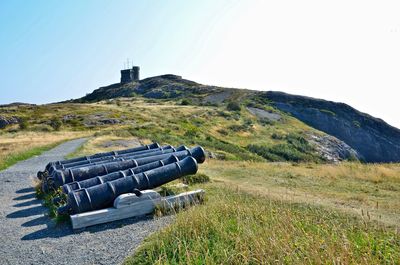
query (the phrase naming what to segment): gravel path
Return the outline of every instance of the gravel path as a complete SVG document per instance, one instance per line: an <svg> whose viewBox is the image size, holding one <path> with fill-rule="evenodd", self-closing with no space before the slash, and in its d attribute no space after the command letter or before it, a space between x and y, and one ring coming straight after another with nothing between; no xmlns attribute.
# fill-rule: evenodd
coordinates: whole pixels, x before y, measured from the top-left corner
<svg viewBox="0 0 400 265"><path fill-rule="evenodd" d="M59 160L85 142L85 138L64 143L55 148L36 157L21 162L5 170L0 172L0 264L7 264L118 264L139 245L141 241L151 233L167 224L170 218L162 218L155 220L149 217L132 218L107 224L90 227L84 230L74 232L68 224L56 225L47 215L47 209L41 205L41 201L36 199L32 185L32 180L38 170L42 170L49 161Z"/></svg>

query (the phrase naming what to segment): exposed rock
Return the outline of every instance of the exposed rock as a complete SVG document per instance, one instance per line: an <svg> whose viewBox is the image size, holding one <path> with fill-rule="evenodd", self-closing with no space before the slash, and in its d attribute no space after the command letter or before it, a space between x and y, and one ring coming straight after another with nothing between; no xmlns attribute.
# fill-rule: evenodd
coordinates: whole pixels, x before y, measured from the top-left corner
<svg viewBox="0 0 400 265"><path fill-rule="evenodd" d="M276 113L270 112L262 109L251 107L247 107L247 110L251 113L259 118L263 119L267 119L271 121L278 121L281 119L281 115Z"/></svg>
<svg viewBox="0 0 400 265"><path fill-rule="evenodd" d="M100 88L95 90L91 93L86 95L86 96L73 101L76 102L91 102L121 97L131 97L135 95L141 95L147 98L163 99L172 98L188 98L200 96L206 96L210 94L218 93L225 90L225 89L213 86L204 85L188 80L184 79L180 76L168 74L169 75L164 75L147 78L142 80L123 84L119 83Z"/></svg>
<svg viewBox="0 0 400 265"><path fill-rule="evenodd" d="M309 125L341 140L357 151L361 159L367 162L400 162L400 130L391 126L382 120L360 112L353 108L345 104L322 100L308 97L292 95L280 92L266 92L266 97L273 102L277 108L290 114Z"/></svg>
<svg viewBox="0 0 400 265"><path fill-rule="evenodd" d="M330 162L337 163L341 161L346 160L360 159L360 157L356 151L342 141L332 136L328 135L320 135L310 134L307 139L315 148L319 155L325 159Z"/></svg>
<svg viewBox="0 0 400 265"><path fill-rule="evenodd" d="M14 116L12 117L7 117L9 118L2 116L0 116L0 129L4 129L7 126L13 124L18 124L20 122L20 118Z"/></svg>
<svg viewBox="0 0 400 265"><path fill-rule="evenodd" d="M121 120L113 118L102 118L100 119L87 119L82 123L86 126L89 127L103 125L121 124L125 123L121 121Z"/></svg>
<svg viewBox="0 0 400 265"><path fill-rule="evenodd" d="M121 120L113 118L107 118L103 119L99 119L97 122L101 124L118 124L122 123Z"/></svg>
<svg viewBox="0 0 400 265"><path fill-rule="evenodd" d="M206 102L213 104L221 103L225 100L229 98L232 93L232 91L223 91L223 92L212 94L209 95L205 97L203 101Z"/></svg>
<svg viewBox="0 0 400 265"><path fill-rule="evenodd" d="M136 139L132 139L134 140L113 140L105 142L101 144L101 147L109 148L110 147L122 147L127 148L141 145L141 143Z"/></svg>
<svg viewBox="0 0 400 265"><path fill-rule="evenodd" d="M12 107L27 106L36 106L36 104L25 103L21 102L12 102L14 103L4 104L0 104L0 108Z"/></svg>
<svg viewBox="0 0 400 265"><path fill-rule="evenodd" d="M74 119L78 118L78 116L73 114L66 114L68 115L64 115L62 119L62 120L64 123L70 121L70 120L74 120Z"/></svg>

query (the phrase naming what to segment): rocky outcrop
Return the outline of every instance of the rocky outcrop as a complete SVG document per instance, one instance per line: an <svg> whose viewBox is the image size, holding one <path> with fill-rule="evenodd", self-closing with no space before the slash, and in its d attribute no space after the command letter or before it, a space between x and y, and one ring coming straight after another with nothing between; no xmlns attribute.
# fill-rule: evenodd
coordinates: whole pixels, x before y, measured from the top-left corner
<svg viewBox="0 0 400 265"><path fill-rule="evenodd" d="M271 121L278 121L282 118L280 114L276 113L275 113L261 109L253 107L247 107L247 110L251 113L259 118L263 119L267 119Z"/></svg>
<svg viewBox="0 0 400 265"><path fill-rule="evenodd" d="M333 136L343 141L356 151L361 159L367 162L400 162L400 130L391 126L382 120L360 112L353 108L345 104L307 97L287 94L280 92L271 92L265 92L265 96L279 109L292 115L307 124L315 128Z"/></svg>
<svg viewBox="0 0 400 265"><path fill-rule="evenodd" d="M119 83L97 89L83 97L73 101L76 102L92 102L120 97L131 97L135 95L140 95L146 98L159 99L173 99L199 97L205 97L210 94L213 95L217 93L222 93L227 89L213 86L204 85L185 79L180 76L169 74L147 78L139 81L136 81L123 84Z"/></svg>
<svg viewBox="0 0 400 265"><path fill-rule="evenodd" d="M348 145L342 141L330 135L323 135L309 134L307 138L310 144L314 146L319 155L328 161L328 162L337 163L344 160L360 160L360 157L358 153Z"/></svg>
<svg viewBox="0 0 400 265"><path fill-rule="evenodd" d="M4 129L7 126L13 124L17 124L21 121L20 120L19 118L14 116L12 117L7 117L9 118L2 116L0 116L0 129Z"/></svg>

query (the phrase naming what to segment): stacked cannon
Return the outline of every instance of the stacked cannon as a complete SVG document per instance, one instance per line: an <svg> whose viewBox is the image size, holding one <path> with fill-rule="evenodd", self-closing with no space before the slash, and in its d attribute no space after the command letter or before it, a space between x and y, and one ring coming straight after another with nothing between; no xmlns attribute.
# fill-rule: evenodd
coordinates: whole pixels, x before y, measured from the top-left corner
<svg viewBox="0 0 400 265"><path fill-rule="evenodd" d="M174 147L170 145L161 146L157 143L152 144L124 150L103 153L61 161L50 162L43 172L38 172L37 177L42 181L42 191L46 193L52 190L61 190L66 196L66 204L58 208L58 214L76 214L111 207L114 201L119 195L132 192L140 196L140 191L155 188L186 175L195 174L198 168L198 163L205 162L205 150L199 146L189 149L184 146Z"/></svg>

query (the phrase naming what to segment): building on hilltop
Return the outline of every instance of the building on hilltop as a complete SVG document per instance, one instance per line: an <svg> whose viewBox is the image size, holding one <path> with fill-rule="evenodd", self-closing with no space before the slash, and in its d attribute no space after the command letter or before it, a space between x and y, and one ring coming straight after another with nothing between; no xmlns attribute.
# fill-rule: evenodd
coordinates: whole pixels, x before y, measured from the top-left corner
<svg viewBox="0 0 400 265"><path fill-rule="evenodd" d="M138 66L132 66L132 68L131 69L127 69L121 70L121 79L120 83L128 83L134 81L138 81L139 79L139 75L140 67Z"/></svg>

